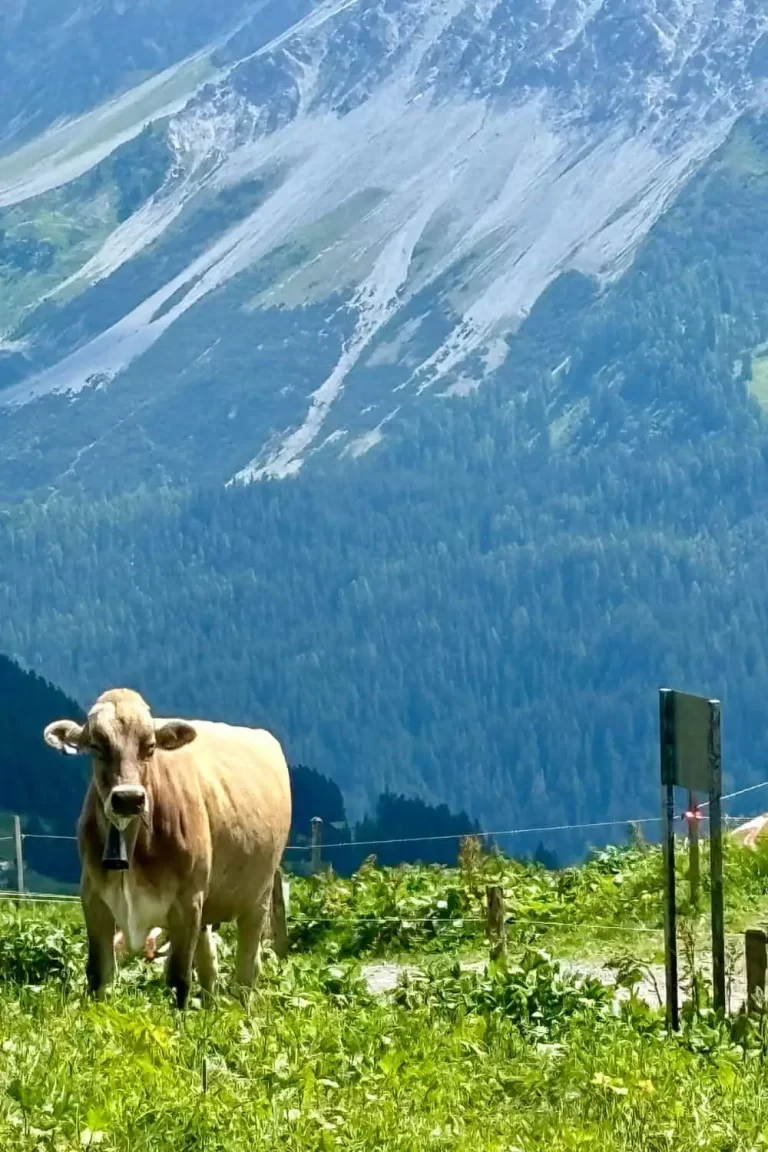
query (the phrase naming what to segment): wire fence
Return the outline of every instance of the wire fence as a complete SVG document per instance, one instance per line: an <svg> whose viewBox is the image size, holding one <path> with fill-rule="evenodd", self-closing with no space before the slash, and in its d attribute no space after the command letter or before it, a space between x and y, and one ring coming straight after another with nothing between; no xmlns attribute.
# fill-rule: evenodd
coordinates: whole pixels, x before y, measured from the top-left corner
<svg viewBox="0 0 768 1152"><path fill-rule="evenodd" d="M334 853L346 849L367 849L457 842L469 838L488 841L496 841L529 835L576 834L607 828L655 825L661 823L661 816L643 816L634 818L584 821L572 824L526 825L492 831L473 831L417 836L393 836L376 840L329 841L324 848ZM48 841L76 843L78 836L21 831L21 820L15 817L16 834L0 836L0 843L15 842L17 890L0 890L0 900L37 903L78 903L79 895L72 893L29 892L24 883L23 841ZM312 837L307 843L289 844L286 852L303 852L310 855L312 871L318 871L322 865L321 820L316 817L312 822ZM344 918L344 923L353 924L377 923L426 924L456 924L459 919L471 924L471 919L457 917L416 919L402 917ZM734 790L721 798L723 803L768 787L768 779L755 784ZM594 930L660 933L660 929L594 924ZM554 928L573 926L563 922L513 919L515 924ZM700 821L707 821L708 801L694 806ZM724 817L730 825L747 823L754 817ZM320 923L322 919L311 917L299 918L291 917L292 923ZM684 811L678 815L684 819L692 814Z"/></svg>
<svg viewBox="0 0 768 1152"><path fill-rule="evenodd" d="M475 925L479 929L488 930L488 916L414 917L404 914L400 916L356 916L334 917L304 915L288 917L290 924L297 927L312 927L320 925L351 929L368 926L396 925L405 931L416 928L441 929L460 929L465 925ZM620 925L608 923L519 917L512 911L504 916L505 930L510 933L519 928L566 933L578 933L586 930L595 933L608 933L619 936L654 938L660 941L664 938L664 927L641 925ZM0 900L17 903L78 905L80 897L60 894L44 894L1 891ZM723 939L743 945L744 933L726 932Z"/></svg>
<svg viewBox="0 0 768 1152"><path fill-rule="evenodd" d="M421 845L461 841L468 837L493 841L515 837L585 832L599 829L660 824L662 817L642 817L559 824L522 826L492 831L475 831L431 835L328 842L324 847L333 853L346 849L367 849L408 845ZM24 840L77 843L77 837L73 835L21 832L20 821L16 817L18 834L0 836L0 843L16 842L16 872L21 881L16 890L0 890L0 900L35 903L79 903L79 895L68 893L29 892L23 884L24 864L21 854ZM347 917L341 918L291 917L292 923L343 923L348 925L373 923L427 924L431 925L481 922L480 918L456 917L437 917L415 918L404 915L395 917ZM305 844L288 845L285 852L303 852L311 855L313 871L321 866L321 819L312 821L312 839ZM581 925L577 927L607 931L661 934L663 930L641 926L620 926L605 924ZM515 925L548 928L577 928L575 924L563 921L522 919L512 916L509 922ZM721 797L723 803L768 787L768 779L757 784L735 790ZM708 801L696 805L696 812L702 821L709 821L704 810L710 805ZM724 817L729 823L744 824L755 817ZM684 812L679 815L684 820L689 813Z"/></svg>
<svg viewBox="0 0 768 1152"><path fill-rule="evenodd" d="M353 840L337 842L330 842L325 846L335 849L372 847L457 841L470 837L481 839L493 839L523 835L582 831L631 824L660 823L660 817L642 817L629 820L617 818L610 820L582 823L524 827L491 831L467 831L443 834L364 840ZM23 840L45 840L77 842L77 837L73 835L50 835L42 833L22 833ZM285 851L300 852L310 852L313 845L309 842L305 844L286 845ZM14 840L14 836L2 836L0 842L9 842Z"/></svg>
<svg viewBox="0 0 768 1152"><path fill-rule="evenodd" d="M297 925L328 925L353 927L368 925L399 925L407 929L413 926L450 926L456 928L469 924L486 926L487 916L410 916L405 913L398 916L348 916L338 917L303 915L290 917L290 923ZM506 916L507 928L524 927L573 931L587 930L657 936L663 936L663 928L638 925L620 925L605 923L519 917L510 911ZM76 895L31 893L14 891L0 891L0 900L15 902L80 904L80 897Z"/></svg>
<svg viewBox="0 0 768 1152"><path fill-rule="evenodd" d="M392 846L407 844L416 844L458 841L469 838L482 839L498 839L516 836L584 831L621 826L659 824L662 817L618 817L607 820L587 822L524 826L490 831L474 830L452 833L363 840L336 841L328 842L326 847L335 849ZM77 842L76 835L66 835L22 832L22 840L35 840ZM768 780L722 796L721 803L768 786ZM302 844L287 845L284 851L311 852L313 845L309 842ZM725 821L744 823L756 818L755 816L724 816ZM710 804L706 801L696 805L696 810L700 812ZM15 836L0 836L0 842L13 842ZM687 813L680 813L680 818L684 819ZM708 820L707 816L702 814L702 819Z"/></svg>
<svg viewBox="0 0 768 1152"><path fill-rule="evenodd" d="M389 846L457 841L467 838L486 839L497 839L528 835L586 831L620 826L657 824L661 822L661 816L644 816L577 823L525 826L491 831L473 830L444 834L330 842L326 846L334 849L380 847ZM68 835L22 832L22 839L72 842L77 843L76 835ZM720 798L723 803L768 786L768 780L725 794ZM312 852L312 842L301 844L287 845L285 851L298 852ZM701 811L709 806L709 801L704 801L696 805L696 810L702 814L702 819L708 819ZM755 817L725 817L726 820L744 822ZM16 837L9 835L0 837L0 842L12 842ZM686 813L681 813L683 819Z"/></svg>

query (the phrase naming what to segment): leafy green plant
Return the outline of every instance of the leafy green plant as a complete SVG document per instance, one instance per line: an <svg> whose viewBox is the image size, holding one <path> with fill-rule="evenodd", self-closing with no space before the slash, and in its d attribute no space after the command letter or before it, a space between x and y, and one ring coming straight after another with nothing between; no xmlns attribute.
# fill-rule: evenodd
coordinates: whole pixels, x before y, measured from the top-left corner
<svg viewBox="0 0 768 1152"><path fill-rule="evenodd" d="M67 985L75 983L81 978L85 953L84 932L76 928L53 923L46 919L22 915L5 915L0 918L0 981L21 985L39 985L52 979Z"/></svg>
<svg viewBox="0 0 768 1152"><path fill-rule="evenodd" d="M420 977L404 976L395 995L395 1002L409 1008L429 1006L457 1017L476 1013L488 1019L500 1016L512 1021L525 1031L549 1036L560 1031L566 1021L594 1013L605 1013L610 1009L611 996L605 986L590 977L582 979L563 976L559 965L543 952L527 948L518 962L511 963L503 959L489 964L483 974L461 970L457 965L429 970L429 974Z"/></svg>

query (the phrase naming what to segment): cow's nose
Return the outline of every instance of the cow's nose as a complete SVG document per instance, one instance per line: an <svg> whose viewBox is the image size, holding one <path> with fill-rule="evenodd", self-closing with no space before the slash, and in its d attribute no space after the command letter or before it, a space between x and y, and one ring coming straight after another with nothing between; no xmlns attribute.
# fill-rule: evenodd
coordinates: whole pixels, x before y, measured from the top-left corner
<svg viewBox="0 0 768 1152"><path fill-rule="evenodd" d="M137 816L143 811L146 801L145 789L140 786L123 785L113 788L109 800L109 807L114 815L119 817L128 818Z"/></svg>

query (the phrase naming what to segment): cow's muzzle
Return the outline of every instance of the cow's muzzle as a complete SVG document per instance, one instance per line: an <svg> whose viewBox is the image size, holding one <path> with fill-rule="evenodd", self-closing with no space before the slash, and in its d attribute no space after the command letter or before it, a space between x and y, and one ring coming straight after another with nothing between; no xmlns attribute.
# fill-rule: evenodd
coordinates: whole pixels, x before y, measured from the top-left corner
<svg viewBox="0 0 768 1152"><path fill-rule="evenodd" d="M147 801L146 790L141 785L118 785L111 790L105 805L105 812L109 820L119 825L124 825L131 820L142 815L146 807Z"/></svg>

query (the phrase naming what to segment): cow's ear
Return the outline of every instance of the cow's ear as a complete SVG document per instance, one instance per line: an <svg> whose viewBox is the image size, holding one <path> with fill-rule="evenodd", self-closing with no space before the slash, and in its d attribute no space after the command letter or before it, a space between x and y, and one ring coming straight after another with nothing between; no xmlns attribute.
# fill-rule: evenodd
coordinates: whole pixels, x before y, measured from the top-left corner
<svg viewBox="0 0 768 1152"><path fill-rule="evenodd" d="M168 751L176 750L190 743L195 739L197 734L192 724L182 720L168 720L155 723L155 735L158 748Z"/></svg>
<svg viewBox="0 0 768 1152"><path fill-rule="evenodd" d="M51 747L59 752L72 755L81 754L88 750L81 745L81 740L84 730L82 725L69 720L59 720L48 725L44 731L44 740Z"/></svg>

